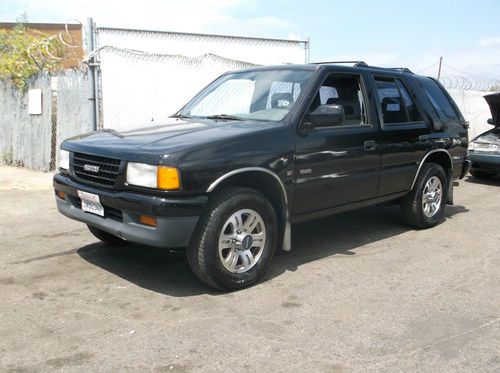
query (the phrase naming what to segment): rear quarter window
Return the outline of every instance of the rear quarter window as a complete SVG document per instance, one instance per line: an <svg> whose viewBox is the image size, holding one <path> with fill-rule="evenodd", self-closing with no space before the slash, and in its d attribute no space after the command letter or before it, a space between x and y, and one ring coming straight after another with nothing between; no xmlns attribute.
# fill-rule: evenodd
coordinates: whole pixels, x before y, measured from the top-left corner
<svg viewBox="0 0 500 373"><path fill-rule="evenodd" d="M435 81L430 78L419 79L420 84L428 98L435 110L440 120L445 121L459 121L459 118L452 104L439 85Z"/></svg>

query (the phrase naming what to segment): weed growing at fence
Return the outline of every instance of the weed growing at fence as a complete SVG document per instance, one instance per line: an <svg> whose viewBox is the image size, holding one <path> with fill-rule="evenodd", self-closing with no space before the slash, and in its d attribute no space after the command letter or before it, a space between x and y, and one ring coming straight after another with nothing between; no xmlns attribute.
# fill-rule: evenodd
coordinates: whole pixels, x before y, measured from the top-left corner
<svg viewBox="0 0 500 373"><path fill-rule="evenodd" d="M64 51L62 44L57 38L49 37L38 31L29 29L22 23L18 23L14 29L10 30L0 30L0 78L8 79L20 90L26 90L28 79L41 71L54 71L61 67Z"/></svg>

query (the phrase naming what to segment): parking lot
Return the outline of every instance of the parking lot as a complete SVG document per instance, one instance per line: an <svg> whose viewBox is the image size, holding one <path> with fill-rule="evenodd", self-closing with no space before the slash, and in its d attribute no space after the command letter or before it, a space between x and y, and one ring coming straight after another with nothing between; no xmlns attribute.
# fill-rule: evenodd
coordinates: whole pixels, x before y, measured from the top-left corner
<svg viewBox="0 0 500 373"><path fill-rule="evenodd" d="M260 283L249 289L227 294L215 292L200 283L191 273L183 253L140 246L112 247L97 242L84 225L63 217L56 211L50 175L0 165L0 371L151 371L155 372L258 371L344 372L357 371L438 371L499 372L500 363L500 180L481 184L468 177L455 191L455 206L448 206L446 220L436 228L424 231L411 230L401 224L397 207L372 207L294 226L293 251L276 256L270 271Z"/></svg>

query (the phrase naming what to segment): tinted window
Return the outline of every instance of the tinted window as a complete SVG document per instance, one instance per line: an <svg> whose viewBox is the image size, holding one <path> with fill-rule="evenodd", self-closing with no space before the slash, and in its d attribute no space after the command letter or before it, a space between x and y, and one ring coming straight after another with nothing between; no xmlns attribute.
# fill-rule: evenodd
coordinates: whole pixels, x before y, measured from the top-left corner
<svg viewBox="0 0 500 373"><path fill-rule="evenodd" d="M264 70L236 72L224 75L211 84L183 108L179 114L194 117L206 117L224 114L238 117L242 119L273 121L280 121L289 113L313 73L312 71L278 69L280 70Z"/></svg>
<svg viewBox="0 0 500 373"><path fill-rule="evenodd" d="M366 116L363 92L362 94L360 77L356 75L330 74L322 84L315 96L309 110L311 112L315 110L320 105L341 105L344 109L345 119L340 125L362 125L366 123Z"/></svg>
<svg viewBox="0 0 500 373"><path fill-rule="evenodd" d="M458 121L459 119L452 105L442 90L437 83L433 80L429 78L419 79L421 85L435 110L442 121Z"/></svg>
<svg viewBox="0 0 500 373"><path fill-rule="evenodd" d="M266 109L271 109L273 103L271 98L276 97L283 93L282 97L291 97L294 103L300 94L301 90L301 86L299 83L289 82L272 82L266 106Z"/></svg>
<svg viewBox="0 0 500 373"><path fill-rule="evenodd" d="M375 81L377 89L379 102L379 106L382 112L384 124L401 123L421 121L420 115L412 98L403 83L399 79L387 78L376 78Z"/></svg>

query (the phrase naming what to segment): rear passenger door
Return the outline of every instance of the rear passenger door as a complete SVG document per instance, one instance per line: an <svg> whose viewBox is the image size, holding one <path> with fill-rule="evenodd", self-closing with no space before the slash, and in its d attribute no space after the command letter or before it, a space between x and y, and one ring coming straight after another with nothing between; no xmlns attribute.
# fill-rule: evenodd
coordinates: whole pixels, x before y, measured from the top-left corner
<svg viewBox="0 0 500 373"><path fill-rule="evenodd" d="M378 196L388 195L409 190L417 171L418 164L430 147L428 136L430 132L430 126L423 113L418 106L418 99L409 83L402 75L394 76L374 75L373 80L376 104L381 125L381 160L380 181L378 191Z"/></svg>

